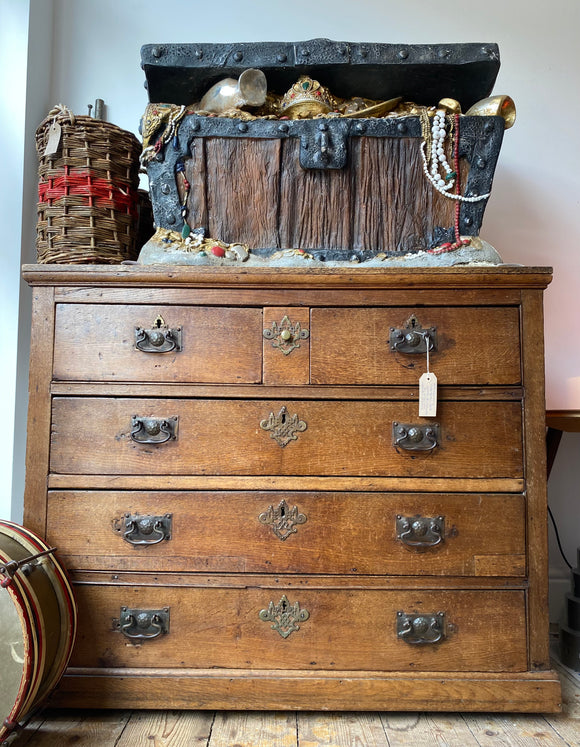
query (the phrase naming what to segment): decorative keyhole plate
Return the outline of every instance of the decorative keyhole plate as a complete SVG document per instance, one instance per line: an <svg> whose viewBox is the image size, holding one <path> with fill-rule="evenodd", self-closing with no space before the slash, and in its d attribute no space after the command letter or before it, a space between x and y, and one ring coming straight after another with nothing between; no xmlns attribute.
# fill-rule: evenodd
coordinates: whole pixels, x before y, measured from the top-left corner
<svg viewBox="0 0 580 747"><path fill-rule="evenodd" d="M299 419L298 414L290 415L284 405L276 416L272 411L268 418L261 421L259 426L266 431L270 431L270 435L281 447L285 447L290 441L297 440L297 433L307 430L307 423Z"/></svg>
<svg viewBox="0 0 580 747"><path fill-rule="evenodd" d="M270 505L267 510L263 512L258 516L258 520L262 523L271 526L273 532L280 540L284 541L292 534L297 532L296 525L302 524L307 521L307 516L299 512L297 506L289 507L285 500L282 500L277 507Z"/></svg>
<svg viewBox="0 0 580 747"><path fill-rule="evenodd" d="M272 340L272 347L280 350L284 355L288 355L296 348L300 347L300 340L306 340L309 336L309 330L301 328L300 322L292 323L286 314L279 324L273 320L271 327L263 330L263 335L265 339Z"/></svg>
<svg viewBox="0 0 580 747"><path fill-rule="evenodd" d="M259 615L260 619L266 622L272 622L271 628L277 631L285 640L293 632L300 629L299 623L308 620L310 613L304 608L301 609L298 602L290 603L286 595L283 595L279 603L275 604L271 600L267 609L260 610Z"/></svg>

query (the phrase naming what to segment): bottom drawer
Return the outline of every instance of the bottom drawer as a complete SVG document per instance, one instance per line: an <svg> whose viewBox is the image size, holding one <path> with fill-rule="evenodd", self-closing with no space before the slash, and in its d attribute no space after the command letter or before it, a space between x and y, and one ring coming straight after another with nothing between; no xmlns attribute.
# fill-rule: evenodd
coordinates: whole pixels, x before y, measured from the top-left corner
<svg viewBox="0 0 580 747"><path fill-rule="evenodd" d="M447 590L439 591L338 588L303 588L310 581L299 578L296 583L279 585L276 578L269 583L261 579L257 585L244 588L221 587L100 585L76 584L79 611L79 632L71 663L74 667L117 667L299 669L402 671L522 671L527 670L525 610L525 596L522 590Z"/></svg>

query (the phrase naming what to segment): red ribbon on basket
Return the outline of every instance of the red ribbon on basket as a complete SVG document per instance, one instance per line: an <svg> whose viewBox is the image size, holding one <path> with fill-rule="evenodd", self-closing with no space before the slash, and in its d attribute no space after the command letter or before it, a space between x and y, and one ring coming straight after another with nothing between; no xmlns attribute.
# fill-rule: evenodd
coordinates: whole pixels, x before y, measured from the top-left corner
<svg viewBox="0 0 580 747"><path fill-rule="evenodd" d="M109 208L137 217L138 191L129 187L123 189L102 178L95 178L90 171L77 171L73 174L69 173L68 167L64 167L64 173L38 185L39 202L51 204L55 200L70 196L78 196L85 197L89 206Z"/></svg>

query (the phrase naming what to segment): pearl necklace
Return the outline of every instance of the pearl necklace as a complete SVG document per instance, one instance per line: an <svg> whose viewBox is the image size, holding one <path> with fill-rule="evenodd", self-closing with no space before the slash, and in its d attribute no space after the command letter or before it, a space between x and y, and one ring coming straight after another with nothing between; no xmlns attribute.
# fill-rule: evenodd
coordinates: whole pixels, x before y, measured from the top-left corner
<svg viewBox="0 0 580 747"><path fill-rule="evenodd" d="M431 146L430 169L431 181L438 187L440 191L447 192L454 186L454 178L456 175L449 165L446 158L444 149L445 139L447 134L445 126L445 111L438 109L434 115L431 132ZM440 164L445 173L445 176L440 175Z"/></svg>
<svg viewBox="0 0 580 747"><path fill-rule="evenodd" d="M455 184L455 180L458 176L457 172L452 170L447 160L444 147L447 134L445 123L445 110L438 109L433 118L430 135L430 153L428 158L426 152L429 131L428 126L423 119L423 139L420 148L423 164L423 170L425 175L434 188L441 194L450 199L462 202L474 203L488 198L490 193L478 196L468 197L450 191ZM444 170L444 176L440 172L440 168Z"/></svg>

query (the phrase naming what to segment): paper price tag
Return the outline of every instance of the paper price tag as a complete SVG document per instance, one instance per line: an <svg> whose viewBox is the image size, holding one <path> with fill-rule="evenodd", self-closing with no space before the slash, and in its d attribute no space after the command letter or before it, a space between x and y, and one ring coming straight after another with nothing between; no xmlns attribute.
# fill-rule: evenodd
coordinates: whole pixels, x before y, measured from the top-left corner
<svg viewBox="0 0 580 747"><path fill-rule="evenodd" d="M49 135L46 147L45 146L44 156L55 155L58 151L60 143L62 129L58 122L53 122L49 129Z"/></svg>
<svg viewBox="0 0 580 747"><path fill-rule="evenodd" d="M437 376L433 373L423 373L419 380L419 417L432 417L436 416L437 404Z"/></svg>

